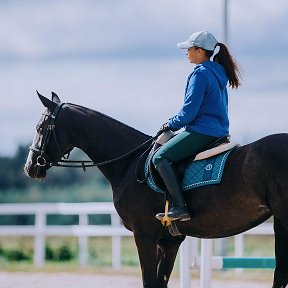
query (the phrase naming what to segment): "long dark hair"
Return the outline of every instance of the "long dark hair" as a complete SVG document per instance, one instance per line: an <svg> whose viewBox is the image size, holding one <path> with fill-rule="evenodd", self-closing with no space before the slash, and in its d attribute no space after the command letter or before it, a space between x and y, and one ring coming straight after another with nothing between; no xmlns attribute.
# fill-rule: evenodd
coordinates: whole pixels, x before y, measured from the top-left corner
<svg viewBox="0 0 288 288"><path fill-rule="evenodd" d="M228 50L228 49L225 44L221 43L219 43L216 45L220 47L220 48L218 53L213 57L213 61L222 65L224 68L228 77L229 85L230 86L234 89L238 88L240 84L240 77L241 77L238 65L234 58L231 55Z"/></svg>
<svg viewBox="0 0 288 288"><path fill-rule="evenodd" d="M222 65L224 68L228 77L229 85L230 86L234 89L238 88L240 85L240 80L241 76L239 68L236 61L235 60L231 55L228 50L228 49L225 44L221 43L216 44L220 47L220 48L217 54L213 57L213 61ZM206 56L210 59L214 53L214 51L206 50L204 49Z"/></svg>

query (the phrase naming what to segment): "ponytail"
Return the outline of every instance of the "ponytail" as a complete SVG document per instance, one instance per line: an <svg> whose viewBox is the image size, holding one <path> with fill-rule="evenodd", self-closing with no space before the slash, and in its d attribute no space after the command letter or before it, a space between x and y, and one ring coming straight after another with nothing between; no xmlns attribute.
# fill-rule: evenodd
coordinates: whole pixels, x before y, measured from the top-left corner
<svg viewBox="0 0 288 288"><path fill-rule="evenodd" d="M232 88L232 89L236 88L235 89L239 87L240 83L240 73L239 68L236 61L235 60L230 54L226 45L222 43L218 43L217 46L221 47L220 48L219 52L213 57L213 61L223 66L226 72L228 78L229 84Z"/></svg>

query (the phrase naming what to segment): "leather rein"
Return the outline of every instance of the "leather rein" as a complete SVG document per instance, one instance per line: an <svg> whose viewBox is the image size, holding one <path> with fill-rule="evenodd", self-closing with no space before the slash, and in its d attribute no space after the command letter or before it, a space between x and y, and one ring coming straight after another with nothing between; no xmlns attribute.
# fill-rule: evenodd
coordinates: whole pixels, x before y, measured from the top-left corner
<svg viewBox="0 0 288 288"><path fill-rule="evenodd" d="M70 153L64 155L58 141L57 136L55 131L56 125L56 119L58 114L65 103L58 103L53 113L47 114L47 116L51 119L47 127L47 131L46 135L43 135L43 141L40 148L35 147L34 142L29 148L29 150L40 153L40 154L37 158L35 165L42 167L47 165L51 167L63 167L78 168L82 168L85 173L86 168L103 166L126 158L130 156L130 155L146 146L149 142L153 142L160 135L158 134L150 138L135 148L124 154L114 158L100 162L95 163L94 161L90 160L68 160ZM47 147L51 137L53 137L57 147L62 156L60 160L55 162L49 160L50 158L46 152Z"/></svg>

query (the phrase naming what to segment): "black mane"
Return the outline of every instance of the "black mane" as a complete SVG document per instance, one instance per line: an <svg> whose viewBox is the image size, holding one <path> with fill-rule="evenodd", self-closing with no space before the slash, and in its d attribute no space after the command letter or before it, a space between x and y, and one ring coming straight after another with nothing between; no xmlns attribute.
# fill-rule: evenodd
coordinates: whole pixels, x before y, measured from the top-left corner
<svg viewBox="0 0 288 288"><path fill-rule="evenodd" d="M151 136L140 131L131 126L128 125L104 113L97 111L93 109L89 108L77 104L69 103L65 103L76 108L77 109L82 110L86 113L88 112L92 114L96 114L97 116L97 118L109 119L109 121L114 123L115 125L115 126L119 127L124 130L129 131L129 134L133 135L134 134L138 136L138 137L141 136L145 138L150 138Z"/></svg>

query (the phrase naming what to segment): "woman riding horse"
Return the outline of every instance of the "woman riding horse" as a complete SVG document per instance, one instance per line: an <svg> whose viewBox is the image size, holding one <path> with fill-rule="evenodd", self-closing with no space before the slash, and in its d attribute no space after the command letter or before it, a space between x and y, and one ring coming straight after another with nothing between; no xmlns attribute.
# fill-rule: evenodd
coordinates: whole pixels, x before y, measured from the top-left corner
<svg viewBox="0 0 288 288"><path fill-rule="evenodd" d="M183 106L177 115L172 118L160 128L160 132L170 130L175 131L183 127L186 129L178 134L162 146L155 154L152 161L163 180L169 193L173 200L173 206L169 211L167 216L174 220L178 220L185 221L190 220L190 214L185 204L177 177L171 164L197 154L219 138L229 134L228 103L228 98L226 86L228 81L231 88L237 88L240 84L238 66L223 43L219 43L212 34L206 31L194 32L185 42L178 43L177 46L182 49L187 49L186 54L190 63L197 64L194 70L189 76L187 82ZM218 45L220 47L219 52L214 56L213 61L209 61ZM164 217L165 213L157 213L156 218L160 220Z"/></svg>

